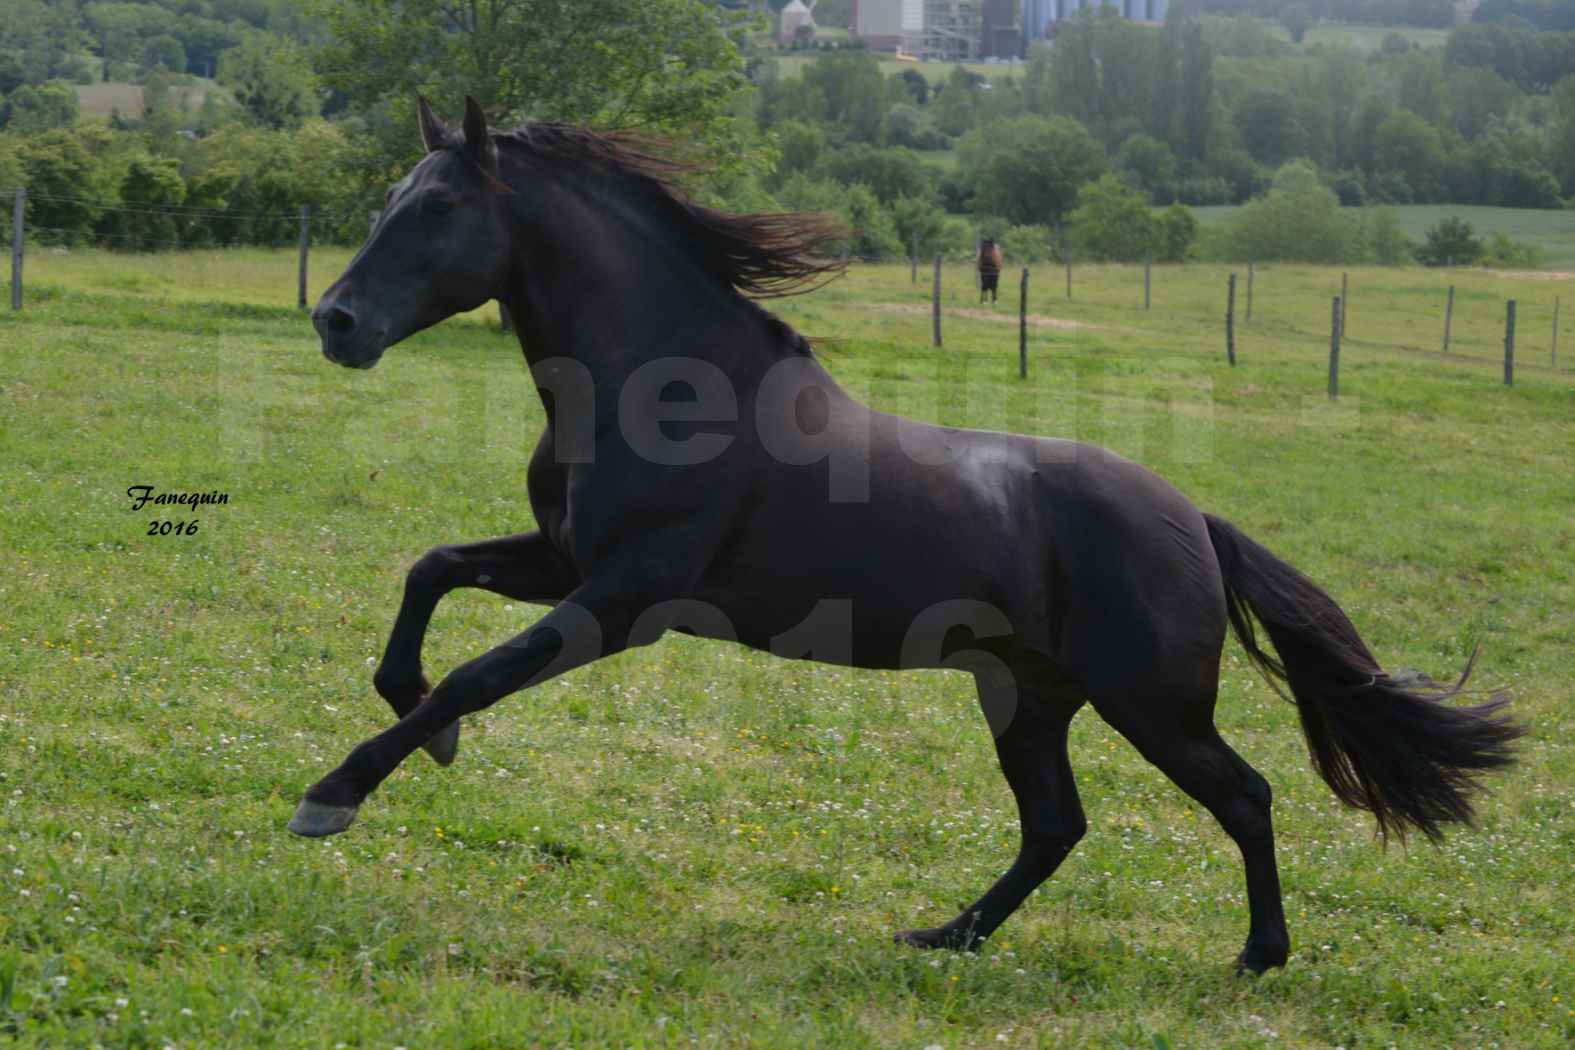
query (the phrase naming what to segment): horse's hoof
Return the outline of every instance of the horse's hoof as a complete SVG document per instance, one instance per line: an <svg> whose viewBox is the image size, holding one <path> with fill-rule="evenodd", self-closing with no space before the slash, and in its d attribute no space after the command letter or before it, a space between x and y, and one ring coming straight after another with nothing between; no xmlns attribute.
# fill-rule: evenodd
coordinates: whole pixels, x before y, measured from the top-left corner
<svg viewBox="0 0 1575 1050"><path fill-rule="evenodd" d="M447 767L453 763L456 758L459 740L460 724L458 720L448 725L425 743L423 747L433 760L441 766Z"/></svg>
<svg viewBox="0 0 1575 1050"><path fill-rule="evenodd" d="M933 928L902 930L894 934L894 942L922 949L942 949L968 951L976 951L983 942L983 938L973 937L961 931L944 928Z"/></svg>
<svg viewBox="0 0 1575 1050"><path fill-rule="evenodd" d="M1239 954L1236 960L1236 975L1258 977L1272 967L1284 967L1288 953L1282 951L1260 950L1249 947Z"/></svg>
<svg viewBox="0 0 1575 1050"><path fill-rule="evenodd" d="M288 831L304 837L323 837L344 831L355 819L359 807L351 806L335 806L303 799L288 824Z"/></svg>

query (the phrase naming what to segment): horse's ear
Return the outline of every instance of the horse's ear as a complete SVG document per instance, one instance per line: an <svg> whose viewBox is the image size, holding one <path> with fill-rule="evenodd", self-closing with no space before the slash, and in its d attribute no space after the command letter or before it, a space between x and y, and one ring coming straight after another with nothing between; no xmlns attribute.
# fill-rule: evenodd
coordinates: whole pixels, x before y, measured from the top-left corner
<svg viewBox="0 0 1575 1050"><path fill-rule="evenodd" d="M491 151L491 140L488 131L486 117L480 106L473 97L467 95L463 128L466 148L479 159L485 159Z"/></svg>
<svg viewBox="0 0 1575 1050"><path fill-rule="evenodd" d="M423 143L428 152L435 152L445 147L447 138L447 130L443 122L436 117L426 99L418 94L418 122Z"/></svg>

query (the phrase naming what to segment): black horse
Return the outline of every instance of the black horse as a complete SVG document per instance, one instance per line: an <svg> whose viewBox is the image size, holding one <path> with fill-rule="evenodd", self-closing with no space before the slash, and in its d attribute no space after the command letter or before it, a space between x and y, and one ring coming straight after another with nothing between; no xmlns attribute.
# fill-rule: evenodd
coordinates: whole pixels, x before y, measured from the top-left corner
<svg viewBox="0 0 1575 1050"><path fill-rule="evenodd" d="M1223 520L1204 514L1158 475L1100 448L1066 441L930 426L870 410L846 395L791 328L744 296L789 292L836 270L811 254L832 230L812 217L726 215L695 205L673 187L674 168L637 140L544 123L494 135L472 101L460 132L442 126L421 102L421 131L429 153L394 189L370 239L312 313L327 358L348 367L370 368L394 342L493 298L510 306L548 421L530 466L527 494L540 531L430 551L415 563L374 685L400 717L308 790L289 827L310 837L344 831L367 796L417 747L452 762L460 718L561 672L676 630L796 657L874 668L950 667L972 672L1021 818L1021 850L1008 871L975 903L946 925L897 934L916 947L976 948L1056 869L1087 828L1067 755L1068 724L1085 701L1219 821L1244 854L1251 928L1237 964L1254 973L1286 961L1289 944L1275 862L1268 783L1219 737L1212 720L1227 623L1263 672L1290 687L1318 770L1342 801L1372 812L1383 835L1469 821L1476 774L1508 764L1517 730L1494 699L1475 708L1444 705L1456 690L1384 673L1338 606L1306 578ZM533 627L428 685L420 665L423 636L439 598L463 586L553 607ZM1259 647L1254 617L1279 655Z"/></svg>

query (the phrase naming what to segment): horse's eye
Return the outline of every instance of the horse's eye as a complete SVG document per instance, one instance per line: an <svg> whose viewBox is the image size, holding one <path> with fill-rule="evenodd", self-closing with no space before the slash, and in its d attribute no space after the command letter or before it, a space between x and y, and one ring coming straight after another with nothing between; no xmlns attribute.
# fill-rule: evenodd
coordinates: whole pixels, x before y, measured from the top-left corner
<svg viewBox="0 0 1575 1050"><path fill-rule="evenodd" d="M423 199L423 210L430 214L437 215L443 215L452 211L454 204L452 198L442 195L432 194Z"/></svg>

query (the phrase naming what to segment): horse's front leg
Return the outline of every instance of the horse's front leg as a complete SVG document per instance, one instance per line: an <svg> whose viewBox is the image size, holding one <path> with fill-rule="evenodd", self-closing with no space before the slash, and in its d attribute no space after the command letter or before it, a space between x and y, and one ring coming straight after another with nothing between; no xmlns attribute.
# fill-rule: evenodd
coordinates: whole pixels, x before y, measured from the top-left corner
<svg viewBox="0 0 1575 1050"><path fill-rule="evenodd" d="M376 690L401 718L408 714L431 692L422 670L421 650L430 619L439 601L453 589L475 586L519 601L550 604L562 599L575 587L574 571L539 531L470 544L435 547L416 562L407 575L402 603L381 661L373 679ZM445 726L424 745L434 759L445 766L452 762L458 749L458 722Z"/></svg>
<svg viewBox="0 0 1575 1050"><path fill-rule="evenodd" d="M483 710L503 697L627 647L628 628L639 608L596 588L582 587L575 590L530 629L451 672L394 726L356 746L342 764L309 789L288 826L291 831L311 838L340 832L351 823L360 804L407 756L464 715Z"/></svg>

